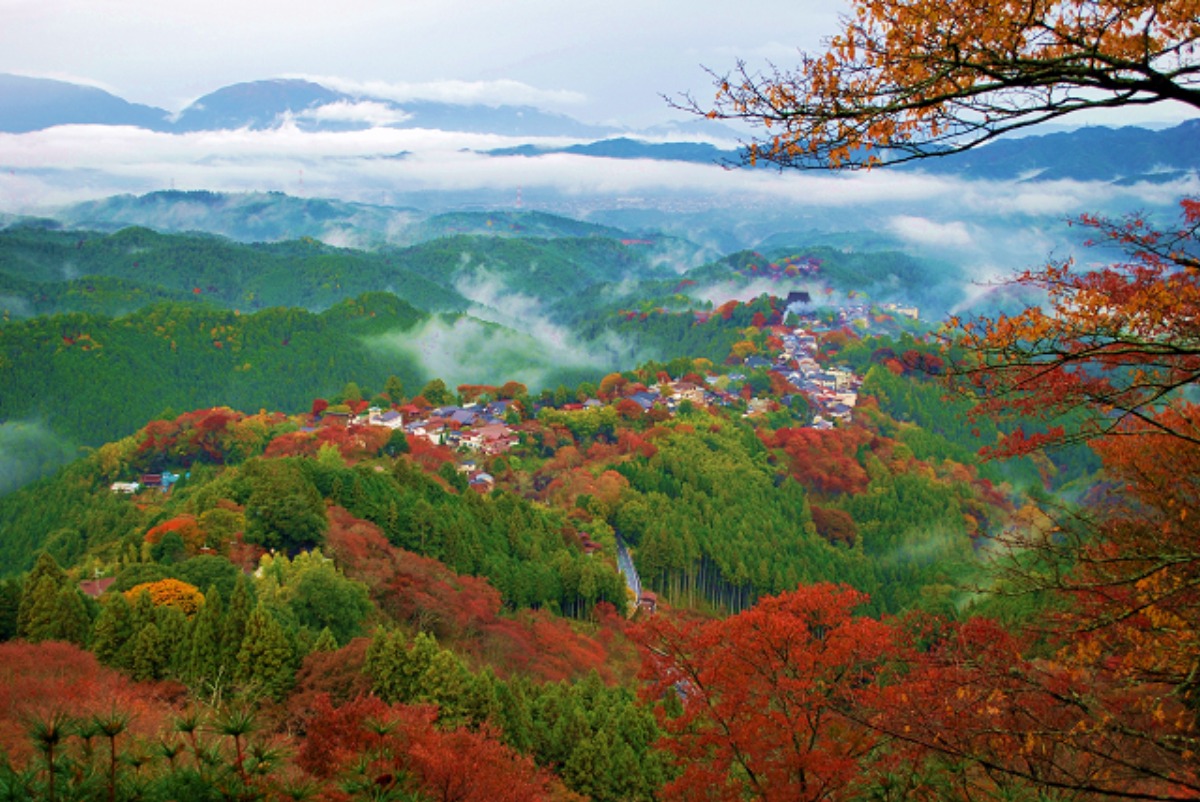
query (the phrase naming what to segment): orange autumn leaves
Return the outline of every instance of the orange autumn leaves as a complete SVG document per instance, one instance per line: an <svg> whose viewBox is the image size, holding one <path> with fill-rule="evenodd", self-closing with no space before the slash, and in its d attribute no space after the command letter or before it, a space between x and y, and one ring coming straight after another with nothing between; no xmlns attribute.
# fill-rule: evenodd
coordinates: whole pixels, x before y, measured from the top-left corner
<svg viewBox="0 0 1200 802"><path fill-rule="evenodd" d="M710 109L689 98L683 107L711 118L742 119L762 128L765 135L748 147L747 162L764 160L790 167L844 168L903 161L971 148L1004 132L1104 104L1177 100L1196 106L1194 45L1200 37L1200 8L1194 0L961 0L950 5L940 0L856 0L824 52L802 55L797 66L757 73L742 63L730 74L715 75L716 95Z"/></svg>
<svg viewBox="0 0 1200 802"><path fill-rule="evenodd" d="M1167 433L1200 443L1200 439L1168 422L1161 410L1180 401L1180 391L1200 379L1200 280L1195 266L1200 211L1193 201L1184 201L1182 219L1174 230L1163 231L1136 217L1117 222L1088 216L1079 222L1096 233L1098 241L1124 248L1128 261L1084 271L1067 262L1016 276L1013 286L1043 293L1046 303L1015 315L977 320L951 320L951 336L967 356L954 370L955 387L978 398L978 412L1047 423L1014 427L997 451L1002 454L1026 454L1050 442L1085 440L1107 434Z"/></svg>

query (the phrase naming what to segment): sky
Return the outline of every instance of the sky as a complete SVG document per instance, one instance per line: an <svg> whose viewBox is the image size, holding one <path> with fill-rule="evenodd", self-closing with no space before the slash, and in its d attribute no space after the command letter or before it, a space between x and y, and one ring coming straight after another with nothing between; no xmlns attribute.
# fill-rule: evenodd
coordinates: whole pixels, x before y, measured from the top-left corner
<svg viewBox="0 0 1200 802"><path fill-rule="evenodd" d="M639 128L686 116L671 110L663 97L691 91L703 102L713 94L706 68L725 72L743 58L752 67L794 64L799 50L814 51L837 27L843 4L824 0L760 0L747 7L724 0L444 0L207 0L203 3L154 0L0 0L0 71L97 85L127 100L179 111L197 98L233 83L279 77L306 77L337 89L361 89L392 99L415 97L471 102L532 104L586 121ZM849 226L871 221L914 245L977 250L980 263L992 260L998 238L981 233L979 220L1040 215L1061 223L1065 216L1101 207L1136 208L1196 191L1194 185L1085 186L1071 182L965 186L956 180L885 172L844 177L724 170L714 165L617 161L557 155L534 159L485 157L479 151L525 144L525 139L384 128L336 133L277 129L166 134L121 127L62 126L26 134L0 134L0 213L37 213L62 205L124 192L141 193L167 188L281 192L376 202L399 202L396 190L489 192L537 208L540 199L590 196L607 209L639 204L669 209L701 199L747 208L755 203L797 209L797 216L842 213ZM1178 121L1180 112L1160 105L1142 113L1127 108L1099 122Z"/></svg>
<svg viewBox="0 0 1200 802"><path fill-rule="evenodd" d="M794 63L798 50L815 51L836 29L845 4L836 0L759 0L746 8L724 0L421 0L207 0L203 4L163 0L0 0L0 71L93 84L129 100L177 111L201 96L231 83L298 75L350 86L372 85L387 94L533 104L591 122L643 127L677 116L662 98L690 91L704 100L713 88L704 67L724 73L741 57L753 66ZM1161 106L1142 112L1126 109L1108 120L1179 120L1184 110Z"/></svg>
<svg viewBox="0 0 1200 802"><path fill-rule="evenodd" d="M798 48L815 49L834 30L841 4L816 0L759 0L749 12L723 0L534 0L414 2L407 0L207 0L203 4L161 0L0 0L0 71L95 84L128 100L177 111L202 95L232 83L286 76L303 76L397 88L424 95L532 102L589 122L646 126L674 116L662 97L690 90L708 96L712 85L702 65L722 72L740 57L756 63L793 61Z"/></svg>

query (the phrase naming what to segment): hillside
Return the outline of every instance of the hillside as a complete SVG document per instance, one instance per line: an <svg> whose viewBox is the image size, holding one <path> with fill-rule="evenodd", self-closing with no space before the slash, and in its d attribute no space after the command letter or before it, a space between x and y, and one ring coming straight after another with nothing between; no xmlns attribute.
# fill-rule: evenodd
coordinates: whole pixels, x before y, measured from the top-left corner
<svg viewBox="0 0 1200 802"><path fill-rule="evenodd" d="M65 280L95 276L135 283L137 287L155 286L175 297L188 293L196 299L246 311L275 306L321 309L364 292L390 289L418 308L432 311L464 309L468 302L444 283L433 282L381 254L332 247L310 239L250 246L213 236L193 234L162 234L143 228L125 228L111 234L32 226L18 226L0 230L0 275L24 283L24 292L5 292L11 313L20 314L22 307L41 312L66 311L49 304L49 298L66 296ZM113 297L110 313L132 308L137 298Z"/></svg>

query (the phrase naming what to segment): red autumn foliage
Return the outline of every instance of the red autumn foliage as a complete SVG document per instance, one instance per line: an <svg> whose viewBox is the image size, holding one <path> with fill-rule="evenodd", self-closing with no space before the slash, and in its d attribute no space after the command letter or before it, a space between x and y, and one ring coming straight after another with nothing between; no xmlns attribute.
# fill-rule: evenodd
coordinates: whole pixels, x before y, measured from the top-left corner
<svg viewBox="0 0 1200 802"><path fill-rule="evenodd" d="M654 456L657 452L657 447L646 440L646 436L628 429L619 429L617 436L617 444L623 454L636 454L648 459Z"/></svg>
<svg viewBox="0 0 1200 802"><path fill-rule="evenodd" d="M859 427L844 427L830 430L820 430L808 428L782 428L773 433L762 434L764 441L770 448L781 448L789 458L789 464L793 477L802 484L820 493L829 495L864 492L869 482L869 477L856 456L860 448L873 440L871 433Z"/></svg>
<svg viewBox="0 0 1200 802"><path fill-rule="evenodd" d="M367 759L369 772L381 786L407 775L410 789L439 802L536 802L553 798L553 785L549 776L537 768L530 759L502 744L495 734L485 729L476 732L464 729L441 730L434 726L436 711L430 707L387 705L375 697L363 697L336 708L325 697L315 700L312 716L306 721L307 736L298 755L299 765L319 778L329 779L349 770L358 761ZM368 720L384 724L387 732L370 731L363 723Z"/></svg>
<svg viewBox="0 0 1200 802"><path fill-rule="evenodd" d="M457 392L462 398L464 403L473 403L482 395L496 396L498 392L498 388L492 385L478 384L461 384L457 386Z"/></svg>
<svg viewBox="0 0 1200 802"><path fill-rule="evenodd" d="M414 437L409 440L410 450L409 458L428 473L436 474L437 470L445 463L453 464L457 462L454 452L448 447L433 443L423 437Z"/></svg>
<svg viewBox="0 0 1200 802"><path fill-rule="evenodd" d="M313 652L305 657L297 673L295 687L287 700L288 722L295 727L299 727L314 715L320 698L339 707L370 693L372 681L370 677L364 670L367 650L370 644L370 638L356 638L345 646L332 652Z"/></svg>
<svg viewBox="0 0 1200 802"><path fill-rule="evenodd" d="M1139 215L1117 220L1084 215L1078 224L1095 232L1096 243L1123 249L1126 261L1097 268L1091 265L1081 269L1069 261L1027 271L1010 280L1015 287L1046 292L1047 302L1010 316L952 321L958 343L970 359L954 366L952 375L958 389L976 399L978 415L1002 413L1026 421L1050 421L1068 413L1076 413L1049 438L1030 436L1018 430L998 450L1001 455L1030 453L1048 443L1087 441L1109 432L1125 435L1163 430L1154 413L1180 388L1194 385L1200 377L1195 325L1200 304L1200 222L1195 199L1181 202L1181 220L1172 228L1158 228Z"/></svg>
<svg viewBox="0 0 1200 802"><path fill-rule="evenodd" d="M176 683L135 683L116 671L100 665L94 655L70 644L52 641L32 644L21 641L0 642L0 752L5 754L18 766L28 765L34 754L27 733L27 722L32 718L44 718L58 711L76 717L107 713L115 709L132 714L130 734L148 738L163 729L174 706L186 691Z"/></svg>
<svg viewBox="0 0 1200 802"><path fill-rule="evenodd" d="M155 526L148 530L144 538L147 543L156 544L160 542L163 536L169 532L175 532L180 536L189 553L195 554L205 543L205 534L194 516L185 513Z"/></svg>
<svg viewBox="0 0 1200 802"><path fill-rule="evenodd" d="M852 517L846 512L833 508L828 508L811 505L812 518L818 533L830 543L851 546L856 542L858 534L857 529Z"/></svg>
<svg viewBox="0 0 1200 802"><path fill-rule="evenodd" d="M490 664L502 676L520 673L548 681L576 678L595 668L606 678L613 674L608 662L611 653L600 639L576 632L567 621L545 612L525 612L512 616L503 614L501 595L483 578L459 575L439 561L390 546L379 527L355 518L341 507L330 506L326 551L340 563L348 576L366 583L380 609L393 618L437 635L439 641L476 660Z"/></svg>
<svg viewBox="0 0 1200 802"><path fill-rule="evenodd" d="M644 645L644 699L661 699L665 693L678 695L683 714L672 717L660 709L660 724L666 733L661 745L673 756L679 774L664 787L664 798L674 800L754 799L815 801L849 798L872 761L883 737L857 720L854 712L871 708L888 660L897 648L893 629L878 621L853 615L867 596L845 586L822 584L763 599L753 608L728 619L677 623L662 615L650 618L635 635Z"/></svg>

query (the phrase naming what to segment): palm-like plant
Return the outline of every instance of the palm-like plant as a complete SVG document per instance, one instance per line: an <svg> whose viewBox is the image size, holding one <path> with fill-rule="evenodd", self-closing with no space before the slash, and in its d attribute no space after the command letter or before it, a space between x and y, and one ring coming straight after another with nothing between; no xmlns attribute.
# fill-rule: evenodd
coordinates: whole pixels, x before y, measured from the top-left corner
<svg viewBox="0 0 1200 802"><path fill-rule="evenodd" d="M56 711L45 717L37 717L30 720L27 726L29 735L45 761L47 772L47 802L56 802L56 775L59 769L58 762L61 756L61 748L71 733L72 720L65 712Z"/></svg>

